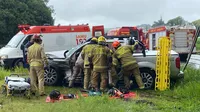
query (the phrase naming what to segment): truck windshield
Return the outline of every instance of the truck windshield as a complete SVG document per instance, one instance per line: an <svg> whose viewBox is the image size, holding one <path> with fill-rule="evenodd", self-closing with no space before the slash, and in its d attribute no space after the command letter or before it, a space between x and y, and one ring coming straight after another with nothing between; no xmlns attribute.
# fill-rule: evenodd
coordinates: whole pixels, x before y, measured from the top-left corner
<svg viewBox="0 0 200 112"><path fill-rule="evenodd" d="M16 48L22 40L23 39L25 35L23 34L17 34L13 37L12 38L8 43L6 46L7 47L11 47Z"/></svg>

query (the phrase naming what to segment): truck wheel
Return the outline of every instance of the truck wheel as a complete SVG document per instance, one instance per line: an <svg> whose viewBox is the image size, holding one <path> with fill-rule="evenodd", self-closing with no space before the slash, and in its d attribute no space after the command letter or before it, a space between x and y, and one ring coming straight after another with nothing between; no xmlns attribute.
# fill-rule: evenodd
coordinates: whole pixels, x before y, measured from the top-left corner
<svg viewBox="0 0 200 112"><path fill-rule="evenodd" d="M58 81L59 78L58 73L54 68L50 68L46 70L45 71L44 75L45 85L50 86L56 85Z"/></svg>
<svg viewBox="0 0 200 112"><path fill-rule="evenodd" d="M188 54L179 54L180 56L180 60L184 62L188 61L187 60Z"/></svg>
<svg viewBox="0 0 200 112"><path fill-rule="evenodd" d="M19 59L15 61L13 65L13 67L23 67L24 64L22 59Z"/></svg>
<svg viewBox="0 0 200 112"><path fill-rule="evenodd" d="M156 76L154 71L151 70L147 68L141 68L140 71L140 75L141 73L142 80L145 86L145 89L153 89L155 86L155 76Z"/></svg>

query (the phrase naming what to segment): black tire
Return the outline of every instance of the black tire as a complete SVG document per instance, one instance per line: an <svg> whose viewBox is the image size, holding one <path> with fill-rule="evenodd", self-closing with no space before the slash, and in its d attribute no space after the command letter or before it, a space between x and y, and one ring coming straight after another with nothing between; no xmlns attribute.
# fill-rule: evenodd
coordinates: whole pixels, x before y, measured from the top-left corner
<svg viewBox="0 0 200 112"><path fill-rule="evenodd" d="M14 67L23 67L24 63L22 59L18 59L14 61L13 66Z"/></svg>
<svg viewBox="0 0 200 112"><path fill-rule="evenodd" d="M186 62L188 55L189 54L178 54L180 55L180 59L182 62Z"/></svg>
<svg viewBox="0 0 200 112"><path fill-rule="evenodd" d="M60 78L59 75L58 71L55 70L57 69L55 69L51 67L51 68L45 70L44 77L44 81L45 85L49 86L53 86L57 85L58 82Z"/></svg>
<svg viewBox="0 0 200 112"><path fill-rule="evenodd" d="M152 70L148 68L141 68L140 71L140 75L141 73L142 80L145 86L145 89L154 89L155 85L155 78L156 76L155 71Z"/></svg>

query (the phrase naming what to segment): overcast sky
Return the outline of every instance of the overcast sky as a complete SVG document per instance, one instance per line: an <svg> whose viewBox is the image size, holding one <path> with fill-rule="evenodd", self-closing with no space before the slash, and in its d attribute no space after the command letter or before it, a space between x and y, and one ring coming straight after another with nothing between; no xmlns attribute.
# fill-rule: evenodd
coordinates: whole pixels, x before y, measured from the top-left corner
<svg viewBox="0 0 200 112"><path fill-rule="evenodd" d="M160 19L161 15L164 21L166 22L170 19L179 16L181 16L186 20L190 22L194 20L200 19L200 0L50 0L49 5L53 5L56 14L55 15L55 20L56 18L55 24L65 24L63 25L71 24L75 24L88 23L91 25L105 25L105 27L110 27L108 28L122 26L128 25L131 26L143 24L153 24L153 21Z"/></svg>

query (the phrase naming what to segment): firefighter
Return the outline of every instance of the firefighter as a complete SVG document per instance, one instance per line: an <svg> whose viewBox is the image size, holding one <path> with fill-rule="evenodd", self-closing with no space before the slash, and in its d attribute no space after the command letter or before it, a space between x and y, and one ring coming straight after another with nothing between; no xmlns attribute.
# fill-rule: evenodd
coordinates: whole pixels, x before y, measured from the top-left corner
<svg viewBox="0 0 200 112"><path fill-rule="evenodd" d="M90 62L93 66L92 81L91 79L92 85L92 87L97 91L99 91L99 80L101 80L100 85L100 89L101 91L105 91L108 83L108 73L110 63L109 65L110 62L111 64L112 59L111 55L110 50L106 45L105 47L106 43L105 45L106 42L105 37L101 36L98 39L98 45L92 49L89 55L89 60Z"/></svg>
<svg viewBox="0 0 200 112"><path fill-rule="evenodd" d="M44 91L44 68L47 68L48 66L47 58L46 57L43 47L41 46L42 40L39 35L34 35L33 40L34 40L34 44L28 48L27 61L29 63L30 67L30 71L31 87L31 91L33 94L37 94L36 93L39 87L39 95L42 96L46 95ZM37 79L38 81L38 87L37 84Z"/></svg>
<svg viewBox="0 0 200 112"><path fill-rule="evenodd" d="M114 41L112 45L116 50L114 54L114 56L118 59L120 64L121 64L124 77L124 81L126 89L130 89L130 80L129 78L132 73L135 77L137 83L140 89L144 89L144 85L142 81L142 79L140 75L139 67L137 63L135 58L132 56L134 48L136 47L134 46L138 44L136 41L135 44L131 46L132 45L121 46L120 42L118 41Z"/></svg>
<svg viewBox="0 0 200 112"><path fill-rule="evenodd" d="M77 75L83 70L84 66L84 61L81 55L81 53L80 53L77 59L74 67L73 68L73 74L69 82L69 86L70 88L73 87L74 83L74 81Z"/></svg>
<svg viewBox="0 0 200 112"><path fill-rule="evenodd" d="M28 63L27 62L27 56L28 48L32 45L34 44L33 37L34 36L31 36L30 41L27 43L26 44L24 48L23 56L24 54L23 58L24 56L24 61L25 67L27 67L30 72L30 68Z"/></svg>
<svg viewBox="0 0 200 112"><path fill-rule="evenodd" d="M110 74L109 78L110 82L109 80L109 86L112 87L116 87L116 84L119 78L118 79L117 70L118 67L117 66L118 64L119 66L118 61L114 56L114 52L113 51L111 52L112 56L112 62L111 67L109 71L109 76Z"/></svg>
<svg viewBox="0 0 200 112"><path fill-rule="evenodd" d="M84 89L86 89L87 90L89 86L89 84L91 77L92 71L92 67L89 62L88 59L88 54L90 53L91 49L95 47L97 45L98 41L96 37L93 37L88 45L85 46L82 51L81 55L84 61Z"/></svg>

